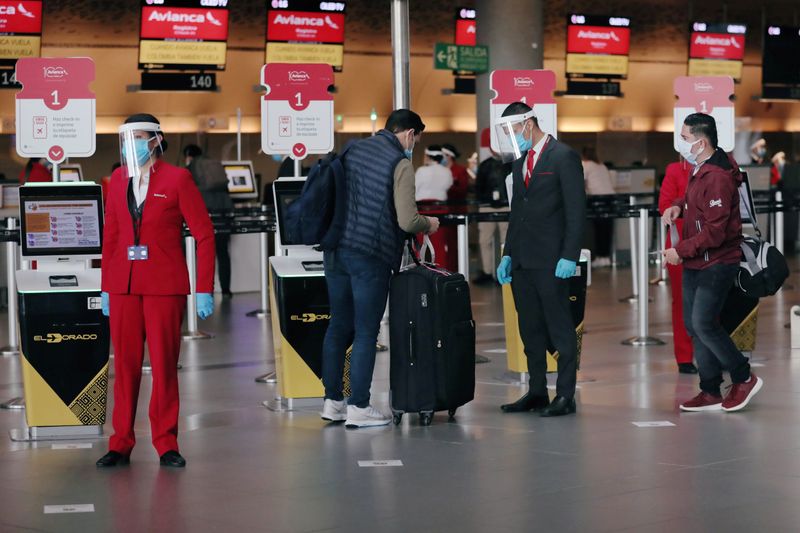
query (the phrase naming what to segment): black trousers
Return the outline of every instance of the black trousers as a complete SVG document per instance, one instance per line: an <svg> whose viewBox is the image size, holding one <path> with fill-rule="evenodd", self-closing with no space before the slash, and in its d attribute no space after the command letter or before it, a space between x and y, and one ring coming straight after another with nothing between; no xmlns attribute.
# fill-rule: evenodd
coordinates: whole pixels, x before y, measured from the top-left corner
<svg viewBox="0 0 800 533"><path fill-rule="evenodd" d="M611 251L614 227L614 219L597 219L594 221L595 235L595 247L593 251L593 257L611 257Z"/></svg>
<svg viewBox="0 0 800 533"><path fill-rule="evenodd" d="M221 293L230 293L231 273L231 262L229 252L229 248L230 234L216 234L215 239L216 256L217 262Z"/></svg>
<svg viewBox="0 0 800 533"><path fill-rule="evenodd" d="M519 328L527 359L530 378L529 387L532 395L543 396L547 395L546 368L546 354L548 346L553 346L559 353L558 364L557 395L570 399L574 397L577 377L577 340L569 302L569 280L555 278L554 270L526 269L517 269L512 272L512 290L518 315Z"/></svg>

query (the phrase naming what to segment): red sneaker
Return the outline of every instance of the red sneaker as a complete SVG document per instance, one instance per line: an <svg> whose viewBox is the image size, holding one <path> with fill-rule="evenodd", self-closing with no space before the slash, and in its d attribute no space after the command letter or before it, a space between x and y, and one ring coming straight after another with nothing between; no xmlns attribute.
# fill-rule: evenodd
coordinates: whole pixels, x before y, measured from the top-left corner
<svg viewBox="0 0 800 533"><path fill-rule="evenodd" d="M703 391L693 398L680 405L680 410L689 412L708 411L722 411L723 398Z"/></svg>
<svg viewBox="0 0 800 533"><path fill-rule="evenodd" d="M746 382L732 385L729 392L722 403L722 410L729 412L738 411L746 407L755 394L760 391L763 385L763 380L752 373L750 379Z"/></svg>

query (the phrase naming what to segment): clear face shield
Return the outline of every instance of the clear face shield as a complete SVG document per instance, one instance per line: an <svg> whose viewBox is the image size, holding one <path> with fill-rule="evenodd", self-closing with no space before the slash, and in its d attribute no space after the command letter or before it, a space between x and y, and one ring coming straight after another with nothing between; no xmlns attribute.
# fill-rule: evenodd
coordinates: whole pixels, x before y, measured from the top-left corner
<svg viewBox="0 0 800 533"><path fill-rule="evenodd" d="M499 148L498 154L503 162L507 163L520 158L531 148L533 135L533 123L529 120L535 117L535 113L532 110L527 113L502 117L498 118L494 126Z"/></svg>
<svg viewBox="0 0 800 533"><path fill-rule="evenodd" d="M148 122L136 122L120 125L119 130L120 152L120 161L128 177L140 176L142 171L149 169L162 151L161 138L161 129L159 124Z"/></svg>

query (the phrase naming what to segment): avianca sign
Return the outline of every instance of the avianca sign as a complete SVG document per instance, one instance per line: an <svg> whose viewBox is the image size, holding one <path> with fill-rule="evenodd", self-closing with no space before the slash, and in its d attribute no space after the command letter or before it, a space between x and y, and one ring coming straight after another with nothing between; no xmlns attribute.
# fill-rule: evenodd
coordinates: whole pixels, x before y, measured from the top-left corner
<svg viewBox="0 0 800 533"><path fill-rule="evenodd" d="M0 32L4 33L19 34L41 34L42 28L42 1L22 1L18 0L14 1L0 0Z"/></svg>
<svg viewBox="0 0 800 533"><path fill-rule="evenodd" d="M568 25L567 53L611 54L616 55L628 55L630 46L630 28L616 27L573 25Z"/></svg>
<svg viewBox="0 0 800 533"><path fill-rule="evenodd" d="M745 45L745 36L740 34L693 33L691 37L690 52L690 58L714 59L742 60L744 55Z"/></svg>
<svg viewBox="0 0 800 533"><path fill-rule="evenodd" d="M213 9L150 7L143 7L140 37L144 39L166 39L223 41L227 39L228 29L228 9Z"/></svg>
<svg viewBox="0 0 800 533"><path fill-rule="evenodd" d="M341 13L326 13L291 11L276 11L268 10L267 41L302 42L328 43L339 44L344 42L344 29L345 15Z"/></svg>

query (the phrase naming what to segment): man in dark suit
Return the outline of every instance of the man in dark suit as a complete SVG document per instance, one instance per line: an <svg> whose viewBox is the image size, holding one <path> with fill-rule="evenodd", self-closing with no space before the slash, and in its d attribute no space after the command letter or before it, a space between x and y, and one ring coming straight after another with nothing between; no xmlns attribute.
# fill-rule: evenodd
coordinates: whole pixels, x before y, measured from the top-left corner
<svg viewBox="0 0 800 533"><path fill-rule="evenodd" d="M524 103L514 102L503 111L499 133L504 138L500 144L513 148L511 218L505 242L504 255L497 271L498 279L502 284L511 283L530 375L529 392L517 401L501 407L504 412L540 411L542 417L568 415L576 412L575 394L577 363L577 341L569 304L569 278L575 274L584 230L586 204L581 159L575 151L541 130L532 108ZM559 352L556 397L550 402L546 386L546 354L548 346L552 346Z"/></svg>

